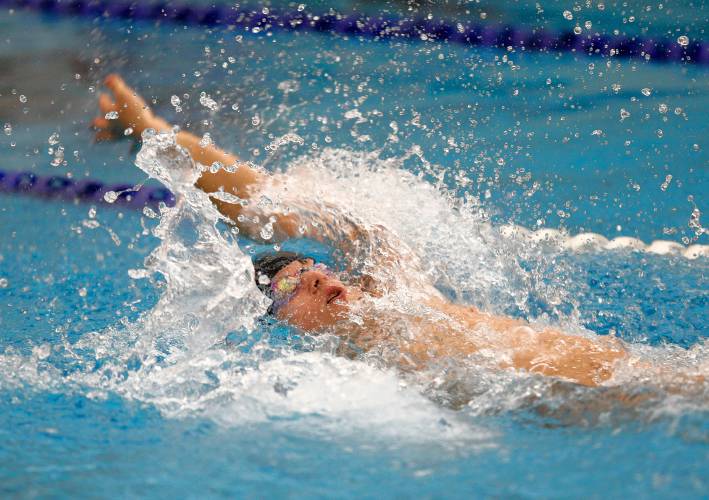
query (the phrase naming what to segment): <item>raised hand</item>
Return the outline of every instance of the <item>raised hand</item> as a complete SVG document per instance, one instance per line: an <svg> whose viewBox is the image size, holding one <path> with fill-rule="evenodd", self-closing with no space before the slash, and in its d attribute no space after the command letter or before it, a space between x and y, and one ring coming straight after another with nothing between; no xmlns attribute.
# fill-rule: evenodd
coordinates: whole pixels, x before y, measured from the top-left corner
<svg viewBox="0 0 709 500"><path fill-rule="evenodd" d="M170 126L167 122L154 115L143 98L138 95L132 88L128 86L118 74L112 74L105 77L104 84L111 93L101 93L98 99L99 109L102 115L92 120L92 125L96 131L95 137L97 141L113 140L125 136L131 136L139 140L143 131L148 128L153 128L159 131L167 130Z"/></svg>

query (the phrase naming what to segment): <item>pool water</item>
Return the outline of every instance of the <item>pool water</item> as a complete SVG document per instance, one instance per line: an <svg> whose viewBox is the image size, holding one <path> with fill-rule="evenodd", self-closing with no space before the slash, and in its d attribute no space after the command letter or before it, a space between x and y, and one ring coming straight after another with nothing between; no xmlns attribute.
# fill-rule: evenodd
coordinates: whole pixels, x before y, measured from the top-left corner
<svg viewBox="0 0 709 500"><path fill-rule="evenodd" d="M110 21L68 20L2 9L0 54L6 68L0 76L0 121L11 126L0 138L2 168L96 178L109 182L140 182L166 157L155 145L142 152L141 171L129 143L93 144L88 128L103 75L116 70L153 102L158 113L273 171L305 169L319 173L319 184L300 187L349 204L356 213L388 226L432 263L438 286L453 299L583 334L617 335L648 359L673 369L708 365L709 261L618 250L577 253L502 238L495 228L504 223L638 237L708 245L708 235L690 222L693 211L706 212L709 87L706 68L553 54L527 54L435 44L358 40L299 32L267 35ZM561 393L533 376L493 374L468 366L438 367L418 377L335 356L315 339L258 319L265 305L253 286L239 280L250 253L263 248L215 223L207 202L174 178L170 187L190 200L159 220L134 210L0 195L0 489L6 496L416 497L704 497L707 491L709 422L707 389L691 397L667 394L632 409L603 405L605 391L573 389ZM665 14L631 3L630 7L580 8L574 15L604 28L665 34L670 29L701 37L705 6L668 6ZM448 14L566 28L563 1L503 8L478 3L468 14L451 5ZM330 260L331 249L302 239L284 245ZM303 139L274 149L269 145L289 132ZM216 112L199 103L202 91L218 103ZM202 252L189 245L201 236L210 245ZM174 249L182 242L190 249L184 262ZM62 145L65 164L51 165ZM400 4L387 4L388 10L406 12Z"/></svg>

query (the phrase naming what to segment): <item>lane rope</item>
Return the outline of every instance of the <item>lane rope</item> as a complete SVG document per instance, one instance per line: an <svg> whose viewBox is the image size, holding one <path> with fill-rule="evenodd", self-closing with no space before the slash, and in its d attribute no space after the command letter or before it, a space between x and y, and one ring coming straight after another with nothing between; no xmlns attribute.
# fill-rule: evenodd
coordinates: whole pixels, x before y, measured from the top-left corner
<svg viewBox="0 0 709 500"><path fill-rule="evenodd" d="M167 188L160 186L137 186L125 183L108 184L95 180L84 179L77 181L67 177L55 175L42 176L28 171L0 171L0 192L23 194L41 197L101 204L113 204L142 210L146 206L154 209L159 207L160 203L164 203L168 206L175 206L175 197Z"/></svg>
<svg viewBox="0 0 709 500"><path fill-rule="evenodd" d="M175 206L175 197L167 188L160 186L147 186L137 187L127 183L108 184L95 180L85 180L76 181L67 177L53 175L43 176L27 171L21 172L0 170L0 192L30 195L39 197L100 204L110 204L137 209L148 207L155 209L162 203L171 206ZM664 240L657 240L647 244L636 238L622 236L610 239L595 233L583 233L572 236L555 229L545 228L534 231L515 225L503 225L498 228L500 234L508 238L520 239L542 245L551 245L575 252L622 249L637 251L660 255L676 255L691 259L702 257L709 257L709 245L696 244L685 246L676 242Z"/></svg>
<svg viewBox="0 0 709 500"><path fill-rule="evenodd" d="M229 28L240 27L252 33L264 33L270 30L309 31L372 38L376 40L396 40L441 41L472 46L481 46L540 52L570 52L592 56L631 58L642 58L651 62L674 62L709 65L709 43L702 40L690 40L685 35L676 38L612 35L597 33L576 34L573 30L554 31L516 26L469 23L456 23L445 20L399 18L392 16L369 16L359 13L345 15L331 12L318 14L299 10L282 13L274 9L250 10L243 7L214 4L205 6L191 5L187 2L112 0L0 0L0 7L28 9L50 14L77 17L120 19L138 21L165 21L187 26L224 27Z"/></svg>

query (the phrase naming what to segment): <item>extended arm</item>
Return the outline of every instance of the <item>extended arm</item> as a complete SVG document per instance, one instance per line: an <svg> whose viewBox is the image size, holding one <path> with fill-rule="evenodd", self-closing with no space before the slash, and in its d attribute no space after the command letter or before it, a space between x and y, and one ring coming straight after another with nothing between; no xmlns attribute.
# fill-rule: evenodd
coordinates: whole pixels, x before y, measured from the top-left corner
<svg viewBox="0 0 709 500"><path fill-rule="evenodd" d="M236 156L221 149L213 144L203 144L197 136L185 131L180 131L176 137L177 143L188 150L195 161L208 167L216 163L235 171L231 172L221 168L215 172L205 170L195 185L207 193L214 193L221 190L230 195L247 200L251 200L268 178L268 174L257 170L239 160ZM101 94L99 98L99 105L102 116L95 119L92 125L97 129L96 140L106 140L115 138L118 133L122 134L127 129L135 139L140 140L142 132L150 127L160 132L171 131L171 125L161 118L154 115L144 100L117 75L112 73L103 82L113 95ZM226 202L212 197L212 200L221 212L243 228L238 222L238 217L243 209L241 205ZM289 236L295 235L295 224L290 218L276 214L276 229L279 233ZM108 113L118 113L115 121L104 118Z"/></svg>

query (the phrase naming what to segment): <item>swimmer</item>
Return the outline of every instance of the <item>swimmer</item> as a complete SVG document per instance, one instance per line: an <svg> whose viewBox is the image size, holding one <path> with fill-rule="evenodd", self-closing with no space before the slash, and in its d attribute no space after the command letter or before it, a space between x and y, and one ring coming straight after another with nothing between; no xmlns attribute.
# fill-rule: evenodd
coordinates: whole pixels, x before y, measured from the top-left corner
<svg viewBox="0 0 709 500"><path fill-rule="evenodd" d="M355 224L344 224L338 220L345 233L339 240L344 256L355 254L355 242L363 237L376 238L375 253L366 257L386 269L391 282L407 282L406 292L417 306L382 311L383 299L394 292L386 281L366 274L356 284L308 257L287 252L279 252L258 258L255 264L257 286L273 301L268 312L277 319L312 334L327 332L339 336L342 354L353 356L375 351L402 370L420 370L445 358L463 359L473 356L488 355L500 369L522 370L587 386L598 386L611 380L620 361L637 366L620 340L609 337L590 338L567 334L548 328L536 329L523 321L487 313L472 307L449 302L426 278L423 272L405 272L415 266L397 267L396 262L418 260L411 251L389 243L385 229L378 226L364 230ZM240 161L237 157L211 144L200 143L200 138L184 130L176 133L176 142L189 151L194 161L204 165L236 166L236 169L204 170L195 185L208 194L222 191L243 200L255 200L269 183L269 174ZM104 84L111 92L99 95L100 117L93 120L97 140L109 140L123 136L127 129L137 141L146 128L168 133L173 127L151 111L144 100L116 74L106 77ZM243 204L229 202L210 196L217 208L248 235L258 234L254 227L249 227ZM301 237L297 212L271 214L275 235L282 238ZM325 233L329 215L321 213L323 224L318 225ZM109 113L118 113L117 120L107 120L104 116ZM325 235L310 234L305 235L326 240Z"/></svg>

